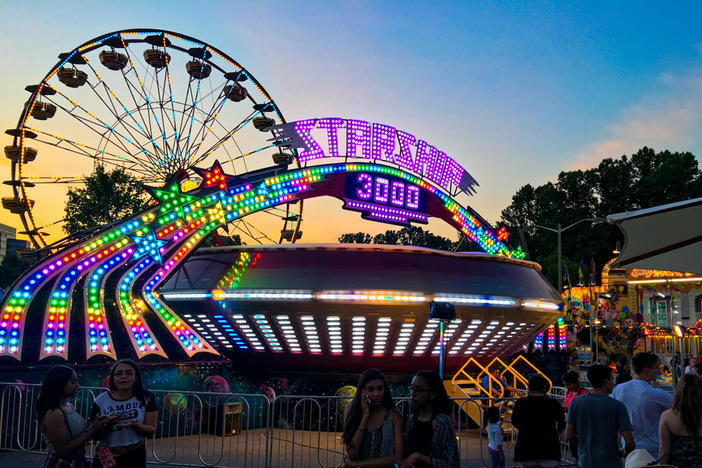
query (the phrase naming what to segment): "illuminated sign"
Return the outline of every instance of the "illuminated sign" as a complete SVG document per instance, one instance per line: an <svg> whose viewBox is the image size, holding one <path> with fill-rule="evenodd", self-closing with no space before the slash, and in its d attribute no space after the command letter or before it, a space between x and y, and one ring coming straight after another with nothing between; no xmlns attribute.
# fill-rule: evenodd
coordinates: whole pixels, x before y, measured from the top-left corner
<svg viewBox="0 0 702 468"><path fill-rule="evenodd" d="M362 212L362 218L406 226L412 221L426 224L429 218L426 213L427 201L427 193L418 186L407 181L387 174L372 174L364 172L350 174L346 176L346 196L344 209Z"/></svg>
<svg viewBox="0 0 702 468"><path fill-rule="evenodd" d="M643 279L666 278L686 278L696 276L692 273L680 272L674 271L660 270L638 269L627 269L627 275L632 279Z"/></svg>
<svg viewBox="0 0 702 468"><path fill-rule="evenodd" d="M391 163L416 174L451 193L461 191L470 194L474 193L477 182L462 166L444 152L411 134L387 125L358 120L335 118L321 118L301 120L271 127L276 142L280 146L300 148L299 161L305 163L324 158L353 158L380 163ZM326 141L326 153L318 141ZM345 154L341 154L341 140L344 144ZM346 134L343 140L339 137L342 131ZM315 129L318 137L312 134Z"/></svg>

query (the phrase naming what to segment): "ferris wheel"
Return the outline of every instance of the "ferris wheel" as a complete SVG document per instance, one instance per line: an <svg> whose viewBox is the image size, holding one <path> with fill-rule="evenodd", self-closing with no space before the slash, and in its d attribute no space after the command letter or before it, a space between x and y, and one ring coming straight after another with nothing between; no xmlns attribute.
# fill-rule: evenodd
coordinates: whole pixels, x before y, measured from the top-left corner
<svg viewBox="0 0 702 468"><path fill-rule="evenodd" d="M147 185L160 185L177 174L185 191L200 180L196 168L210 168L217 159L228 174L238 175L273 166L299 165L295 150L277 148L265 128L286 122L275 101L249 71L220 50L197 39L169 31L140 29L118 31L99 36L59 56L59 61L40 82L26 87L30 97L21 112L17 127L6 131L14 140L4 149L11 162L11 179L4 183L12 186L13 196L1 199L3 207L19 215L33 246L40 249L49 245L46 230L63 222L63 209L57 209L56 202L65 200L68 187L77 187L100 165L107 171L120 168ZM296 201L237 220L228 226L228 235L238 235L245 244L294 242L299 236L302 217L302 201ZM46 208L34 198L49 201Z"/></svg>

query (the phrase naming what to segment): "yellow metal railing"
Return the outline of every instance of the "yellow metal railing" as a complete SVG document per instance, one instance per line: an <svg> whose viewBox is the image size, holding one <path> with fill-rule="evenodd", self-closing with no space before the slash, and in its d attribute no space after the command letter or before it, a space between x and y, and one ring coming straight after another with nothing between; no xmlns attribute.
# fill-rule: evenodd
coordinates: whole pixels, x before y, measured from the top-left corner
<svg viewBox="0 0 702 468"><path fill-rule="evenodd" d="M460 387L463 385L472 385L483 395L500 398L504 397L505 391L505 387L499 379L493 376L490 372L491 367L495 365L500 365L503 369L500 374L500 378L507 382L506 375L511 373L512 379L512 387L517 391L526 391L528 388L528 379L517 370L515 365L522 362L536 373L545 378L548 383L548 388L547 393L551 391L552 385L551 380L529 361L524 356L520 355L509 364L507 364L498 357L493 358L485 367L471 356L453 376L451 383ZM474 366L478 368L479 372L476 377L471 376L466 370L470 366ZM482 381L488 375L488 383L487 388L483 386Z"/></svg>
<svg viewBox="0 0 702 468"><path fill-rule="evenodd" d="M503 374L509 369L514 375L518 375L521 377L520 381L525 381L528 388L528 381L516 370L515 365L520 362L524 363L536 373L546 379L548 383L548 389L546 393L550 392L552 387L552 383L550 379L528 360L522 355L518 355L509 365L503 372Z"/></svg>
<svg viewBox="0 0 702 468"><path fill-rule="evenodd" d="M479 362L472 357L470 357L458 371L454 375L451 381L451 383L460 387L463 384L474 385L479 392L490 397L496 396L500 398L504 396L504 387L501 382L489 373L486 368L482 366ZM480 372L477 377L471 376L465 369L471 364L479 368ZM485 373L489 376L487 389L480 383L480 376ZM499 390L499 394L493 396L493 389ZM492 386L494 381L495 387ZM490 404L492 404L492 400L490 400Z"/></svg>

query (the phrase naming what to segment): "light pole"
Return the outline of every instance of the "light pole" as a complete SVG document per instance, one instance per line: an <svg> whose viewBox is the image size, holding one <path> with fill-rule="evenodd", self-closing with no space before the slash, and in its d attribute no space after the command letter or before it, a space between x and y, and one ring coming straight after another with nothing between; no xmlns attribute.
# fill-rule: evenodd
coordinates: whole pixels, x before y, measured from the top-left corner
<svg viewBox="0 0 702 468"><path fill-rule="evenodd" d="M685 372L684 357L684 338L687 328L679 323L673 326L674 336L678 337L680 341L680 377L677 379L679 384ZM673 357L675 352L674 347L674 338L673 341Z"/></svg>
<svg viewBox="0 0 702 468"><path fill-rule="evenodd" d="M583 222L590 222L594 224L603 222L606 219L602 217L593 217L581 219L561 229L561 224L559 223L556 228L553 228L540 225L531 225L523 227L526 230L531 230L537 228L543 229L557 233L557 254L558 268L557 266L558 274L558 291L560 295L562 292L562 249L561 236L563 232Z"/></svg>

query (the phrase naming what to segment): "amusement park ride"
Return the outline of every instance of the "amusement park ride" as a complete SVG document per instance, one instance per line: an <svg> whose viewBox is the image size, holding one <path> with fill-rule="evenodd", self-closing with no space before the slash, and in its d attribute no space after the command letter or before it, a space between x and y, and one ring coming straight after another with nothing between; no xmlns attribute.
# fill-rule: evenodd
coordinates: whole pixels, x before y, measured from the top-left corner
<svg viewBox="0 0 702 468"><path fill-rule="evenodd" d="M194 38L159 30L128 30L103 35L59 56L60 60L38 84L26 87L31 94L5 152L12 162L13 197L2 199L4 207L19 215L34 246L46 255L19 278L4 298L0 326L0 356L32 363L49 357L82 361L127 357L184 360L200 354L223 355L244 366L356 369L374 366L402 370L427 366L438 357L439 322L429 318L430 302L452 303L457 318L447 326L445 340L449 367L459 368L469 357L484 361L518 350L560 317L562 299L520 249L510 248L504 226L497 231L459 199L475 192L476 181L449 155L416 136L388 125L351 119L323 118L286 122L274 100L245 68L216 48ZM48 246L44 228L60 220L43 219L28 193L38 184L76 183L97 164L122 168L147 183L153 200L144 212ZM345 209L357 212L365 219L402 226L442 219L480 247L485 253L456 253L413 247L294 243L300 239L304 200L325 196L343 200ZM204 240L216 232L239 235L245 246L199 248ZM78 156L75 161L37 165L45 150L53 157Z"/></svg>

